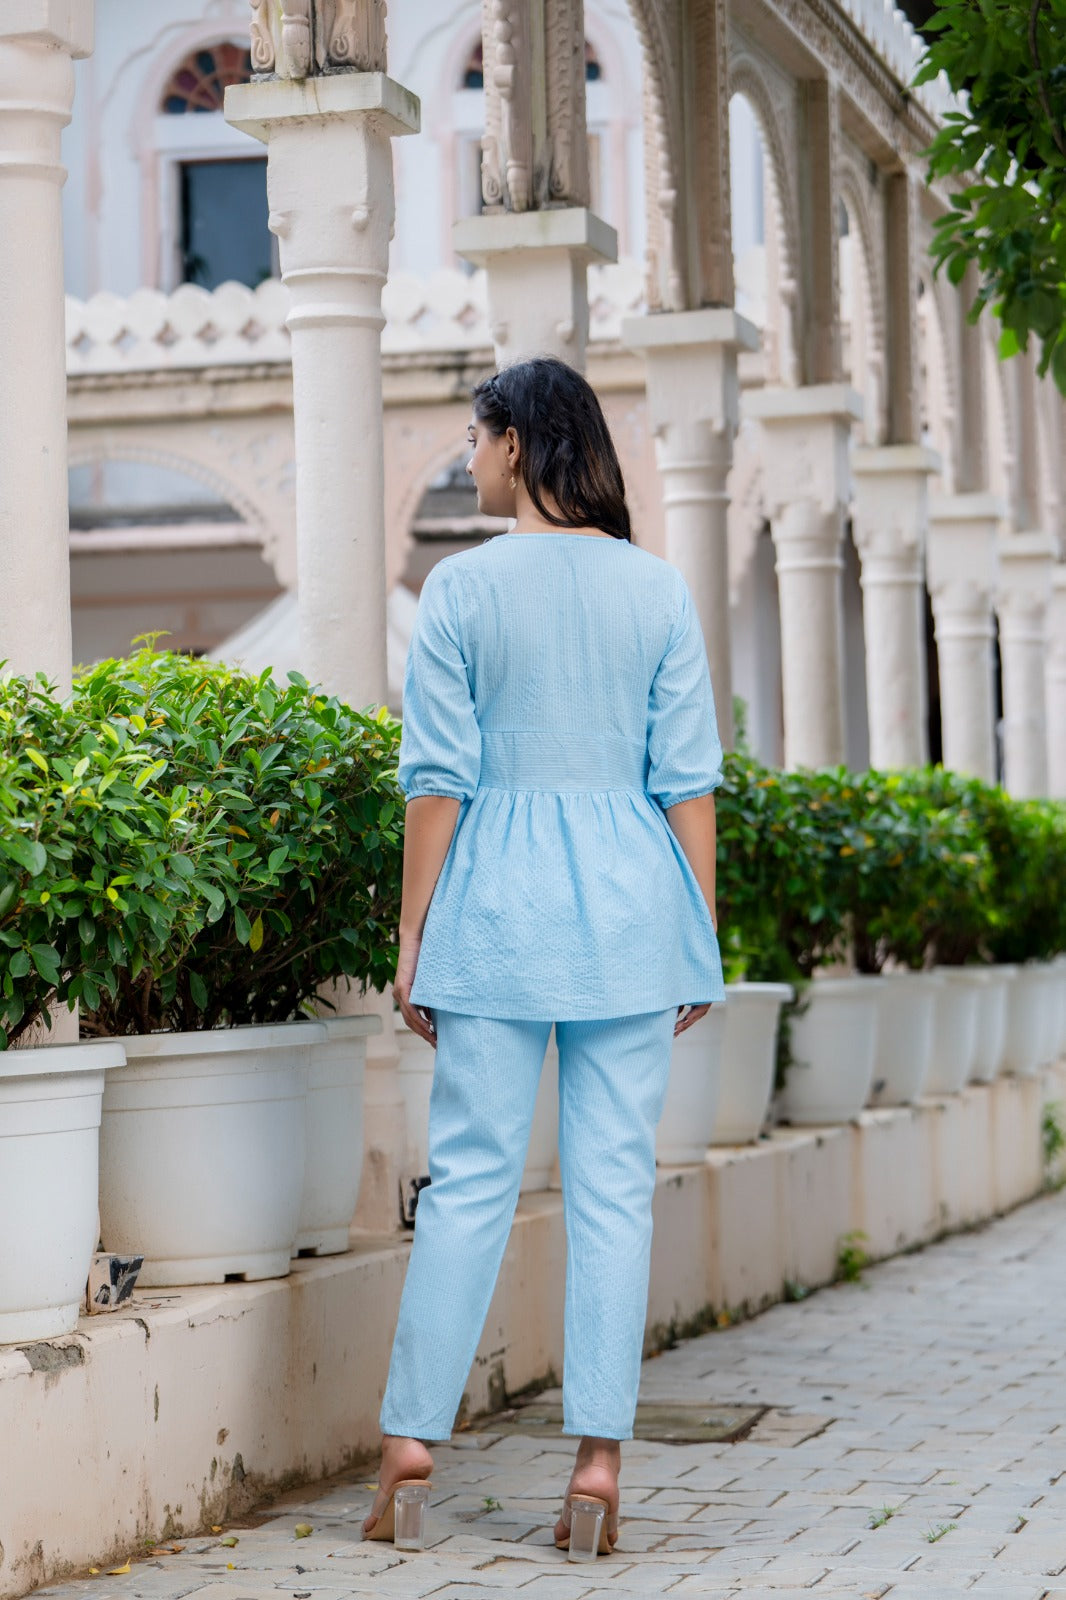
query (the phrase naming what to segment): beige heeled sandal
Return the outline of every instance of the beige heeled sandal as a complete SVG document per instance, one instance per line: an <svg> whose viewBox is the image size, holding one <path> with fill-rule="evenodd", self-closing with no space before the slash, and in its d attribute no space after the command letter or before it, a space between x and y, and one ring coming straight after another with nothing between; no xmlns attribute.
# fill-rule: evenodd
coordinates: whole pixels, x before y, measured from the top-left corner
<svg viewBox="0 0 1066 1600"><path fill-rule="evenodd" d="M594 1560L598 1555L608 1555L614 1552L618 1539L617 1525L612 1534L608 1522L609 1509L607 1501L600 1497L574 1493L564 1499L562 1519L570 1531L564 1540L555 1539L556 1548L567 1551L570 1559L576 1561Z"/></svg>
<svg viewBox="0 0 1066 1600"><path fill-rule="evenodd" d="M391 1542L399 1549L419 1550L425 1548L426 1516L431 1480L427 1478L416 1479L406 1478L398 1481L394 1486L384 1507L370 1531L362 1533L365 1540Z"/></svg>

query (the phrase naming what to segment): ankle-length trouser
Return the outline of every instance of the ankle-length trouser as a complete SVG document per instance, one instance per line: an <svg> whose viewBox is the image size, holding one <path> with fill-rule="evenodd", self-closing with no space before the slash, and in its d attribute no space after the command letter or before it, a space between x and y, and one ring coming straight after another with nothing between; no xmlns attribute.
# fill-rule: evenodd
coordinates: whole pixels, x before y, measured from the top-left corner
<svg viewBox="0 0 1066 1600"><path fill-rule="evenodd" d="M434 1009L437 1041L429 1120L430 1185L419 1196L414 1238L380 1419L382 1432L433 1441L448 1439L485 1321L515 1209L551 1022L484 1018ZM559 1064L559 1149L567 1242L564 1338L564 1434L632 1438L647 1305L655 1166L655 1133L666 1089L676 1007L665 1011L597 1021L556 1023ZM549 1287L530 1283L531 1294Z"/></svg>

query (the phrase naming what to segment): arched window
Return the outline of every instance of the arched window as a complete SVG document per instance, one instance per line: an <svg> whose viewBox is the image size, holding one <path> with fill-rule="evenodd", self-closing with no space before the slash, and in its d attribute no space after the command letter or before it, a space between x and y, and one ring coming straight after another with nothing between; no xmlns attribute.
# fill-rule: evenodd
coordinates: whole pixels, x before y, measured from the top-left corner
<svg viewBox="0 0 1066 1600"><path fill-rule="evenodd" d="M184 59L172 74L163 92L161 108L164 113L173 115L222 111L225 88L231 84L248 82L252 74L251 51L231 42L224 42L194 51Z"/></svg>
<svg viewBox="0 0 1066 1600"><path fill-rule="evenodd" d="M462 89L481 90L484 86L483 42L480 36L471 50L462 73L461 84Z"/></svg>
<svg viewBox="0 0 1066 1600"><path fill-rule="evenodd" d="M460 87L469 90L481 90L484 86L483 40L479 37L471 49L461 74ZM600 62L591 44L585 40L585 76L587 82L602 81L603 74Z"/></svg>

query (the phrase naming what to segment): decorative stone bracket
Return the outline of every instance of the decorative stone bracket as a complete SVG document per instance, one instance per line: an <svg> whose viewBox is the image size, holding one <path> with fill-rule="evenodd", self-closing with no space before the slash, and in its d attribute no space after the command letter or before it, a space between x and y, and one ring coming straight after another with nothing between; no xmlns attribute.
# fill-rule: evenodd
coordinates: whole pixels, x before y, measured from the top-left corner
<svg viewBox="0 0 1066 1600"><path fill-rule="evenodd" d="M255 74L296 80L340 71L384 72L386 68L386 0L249 0L252 14L250 26L252 63Z"/></svg>

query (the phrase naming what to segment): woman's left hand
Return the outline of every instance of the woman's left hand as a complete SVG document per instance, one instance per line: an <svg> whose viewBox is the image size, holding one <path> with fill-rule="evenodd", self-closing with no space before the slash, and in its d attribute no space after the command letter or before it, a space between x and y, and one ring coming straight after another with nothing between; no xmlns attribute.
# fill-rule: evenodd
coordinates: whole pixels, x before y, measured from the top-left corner
<svg viewBox="0 0 1066 1600"><path fill-rule="evenodd" d="M683 1005L678 1007L678 1019L674 1027L673 1036L676 1037L705 1015L710 1009L710 1003L701 1005L687 1007Z"/></svg>
<svg viewBox="0 0 1066 1600"><path fill-rule="evenodd" d="M412 1006L409 998L416 971L421 941L414 939L401 937L395 978L393 982L393 994L399 1005L403 1019L411 1031L435 1046L437 1041L431 1010Z"/></svg>

